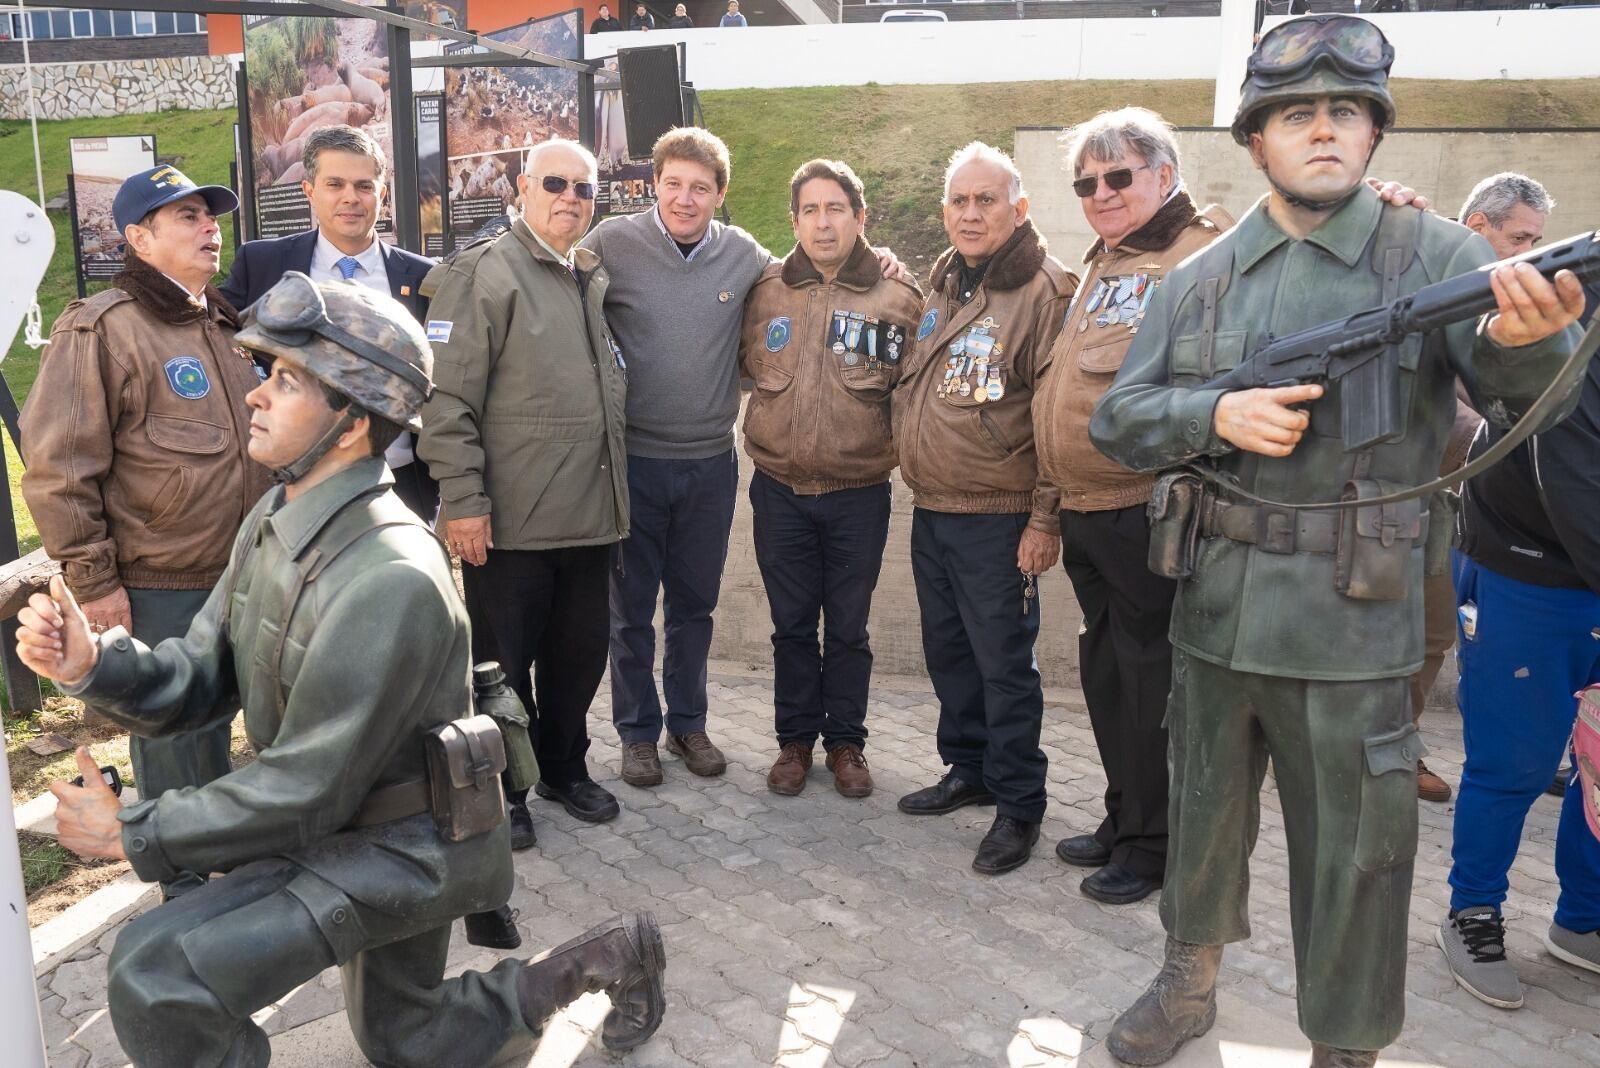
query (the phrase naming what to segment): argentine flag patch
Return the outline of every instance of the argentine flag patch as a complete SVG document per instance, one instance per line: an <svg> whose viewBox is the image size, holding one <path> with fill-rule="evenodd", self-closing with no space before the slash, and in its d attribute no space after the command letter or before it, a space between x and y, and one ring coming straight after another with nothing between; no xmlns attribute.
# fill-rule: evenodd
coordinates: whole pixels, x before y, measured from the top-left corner
<svg viewBox="0 0 1600 1068"><path fill-rule="evenodd" d="M443 320L430 320L426 327L426 338L431 343L448 343L453 329L453 321Z"/></svg>

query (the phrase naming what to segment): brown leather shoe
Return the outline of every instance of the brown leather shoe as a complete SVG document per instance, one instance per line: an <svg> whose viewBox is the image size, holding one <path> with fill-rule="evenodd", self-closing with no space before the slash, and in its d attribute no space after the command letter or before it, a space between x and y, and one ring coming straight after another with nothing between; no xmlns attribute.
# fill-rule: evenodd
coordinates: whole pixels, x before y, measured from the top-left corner
<svg viewBox="0 0 1600 1068"><path fill-rule="evenodd" d="M1452 788L1439 776L1428 768L1420 759L1417 763L1418 795L1421 800L1432 802L1448 802L1452 796Z"/></svg>
<svg viewBox="0 0 1600 1068"><path fill-rule="evenodd" d="M813 763L813 747L796 742L783 744L777 759L767 774L767 785L770 791L785 796L794 796L803 792L807 775Z"/></svg>
<svg viewBox="0 0 1600 1068"><path fill-rule="evenodd" d="M681 757L690 772L702 777L711 777L723 774L726 769L726 758L704 731L696 731L681 735L669 735L667 746L669 751Z"/></svg>
<svg viewBox="0 0 1600 1068"><path fill-rule="evenodd" d="M658 785L664 780L657 745L648 741L623 745L621 777L626 784L640 787Z"/></svg>
<svg viewBox="0 0 1600 1068"><path fill-rule="evenodd" d="M873 789L873 783L867 762L860 748L851 744L840 744L827 751L826 766L834 775L834 785L838 793L847 798L861 798L870 795Z"/></svg>

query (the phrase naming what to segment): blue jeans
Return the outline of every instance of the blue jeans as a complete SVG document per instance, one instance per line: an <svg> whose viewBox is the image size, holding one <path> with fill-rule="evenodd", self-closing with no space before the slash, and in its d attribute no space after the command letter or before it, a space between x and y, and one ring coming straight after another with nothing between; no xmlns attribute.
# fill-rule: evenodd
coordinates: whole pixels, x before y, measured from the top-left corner
<svg viewBox="0 0 1600 1068"><path fill-rule="evenodd" d="M720 456L701 460L660 459L628 456L631 535L620 544L610 583L610 661L613 721L623 744L659 741L664 721L654 679L655 643L654 615L658 596L664 593L665 643L662 689L666 704L665 727L674 736L706 729L706 667L737 490L738 466L733 450Z"/></svg>
<svg viewBox="0 0 1600 1068"><path fill-rule="evenodd" d="M1600 626L1600 596L1586 590L1537 586L1513 580L1455 553L1457 606L1471 602L1478 612L1474 638L1458 632L1460 672L1458 702L1463 719L1466 756L1455 814L1451 907L1500 906L1508 891L1508 872L1516 854L1528 810L1549 785L1565 753L1576 716L1575 691L1600 680L1600 643L1593 635ZM1560 888L1554 919L1562 927L1582 933L1600 929L1600 843L1587 828L1579 779L1575 775L1564 797L1556 838L1555 866Z"/></svg>
<svg viewBox="0 0 1600 1068"><path fill-rule="evenodd" d="M978 515L943 513L916 508L912 519L911 554L928 672L940 704L937 738L939 756L964 782L985 787L997 797L997 814L1033 823L1043 820L1047 759L1039 745L1043 707L1041 682L1033 653L1040 622L1038 599L1025 611L1023 581L1017 567L1017 550L1029 515Z"/></svg>
<svg viewBox="0 0 1600 1068"><path fill-rule="evenodd" d="M863 747L867 734L865 722L872 658L867 625L872 596L879 578L889 525L891 493L888 483L815 495L799 495L787 486L757 470L750 485L755 550L773 621L775 731L779 746L793 742L812 747L820 735L826 749L845 743ZM818 645L819 617L825 620L824 640Z"/></svg>

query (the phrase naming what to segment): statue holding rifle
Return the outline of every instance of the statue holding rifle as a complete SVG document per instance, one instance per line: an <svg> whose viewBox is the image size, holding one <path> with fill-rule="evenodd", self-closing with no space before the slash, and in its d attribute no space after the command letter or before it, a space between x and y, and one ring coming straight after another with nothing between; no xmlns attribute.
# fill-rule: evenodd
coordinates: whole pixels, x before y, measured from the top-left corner
<svg viewBox="0 0 1600 1068"><path fill-rule="evenodd" d="M1167 932L1165 964L1147 992L1114 1024L1107 1045L1128 1064L1161 1064L1216 1018L1215 983L1225 944L1247 938L1248 862L1258 827L1258 792L1271 755L1287 831L1300 1019L1316 1068L1367 1068L1398 1035L1403 1021L1407 909L1417 837L1416 764L1424 750L1409 715L1407 677L1422 661L1421 589L1425 566L1442 564L1451 522L1434 501L1403 492L1434 477L1451 426L1458 378L1490 420L1506 426L1531 408L1571 355L1583 299L1578 278L1566 271L1549 280L1530 264L1504 265L1491 272L1491 313L1350 343L1371 357L1328 367L1324 375L1297 373L1232 390L1205 388L1272 340L1389 303L1492 262L1490 246L1462 226L1406 208L1386 207L1361 178L1396 111L1386 81L1394 50L1374 24L1350 16L1318 15L1285 22L1267 33L1253 52L1232 132L1272 187L1236 227L1164 278L1115 383L1094 412L1090 437L1108 456L1136 470L1193 469L1161 479L1152 500L1152 567L1180 581L1172 615L1173 687L1168 710L1171 774L1170 846L1160 914ZM1538 409L1551 424L1572 406L1560 389Z"/></svg>

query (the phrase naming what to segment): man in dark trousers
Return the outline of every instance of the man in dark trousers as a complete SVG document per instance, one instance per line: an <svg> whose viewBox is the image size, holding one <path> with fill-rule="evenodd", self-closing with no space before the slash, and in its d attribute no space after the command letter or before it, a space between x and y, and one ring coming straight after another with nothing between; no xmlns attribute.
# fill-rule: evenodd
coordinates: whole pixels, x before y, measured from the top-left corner
<svg viewBox="0 0 1600 1068"><path fill-rule="evenodd" d="M386 198L386 159L380 146L369 134L348 125L324 127L309 135L305 143L303 191L310 202L317 224L315 229L287 237L248 242L241 247L220 292L240 310L253 303L289 271L303 272L317 281L349 280L389 295L406 307L419 322L424 321L428 305L419 288L433 261L379 240L376 230L380 207ZM424 464L415 459L415 435L407 431L387 450L384 457L394 475L396 495L425 521L432 523L438 510L438 488Z"/></svg>
<svg viewBox="0 0 1600 1068"><path fill-rule="evenodd" d="M168 165L127 178L114 199L113 216L128 245L126 260L112 287L68 306L56 322L21 417L23 446L30 460L21 487L44 544L97 632L121 626L149 644L184 633L224 569L238 526L271 483L267 471L247 456L250 416L243 399L260 381L253 363L236 347L237 313L210 283L219 266L218 217L236 209L238 199L224 186L198 186ZM128 748L140 796L150 800L170 791L202 786L229 771L230 723L220 718L200 728L156 738L132 737ZM200 886L205 872L177 869L161 877L163 897L171 898Z"/></svg>

